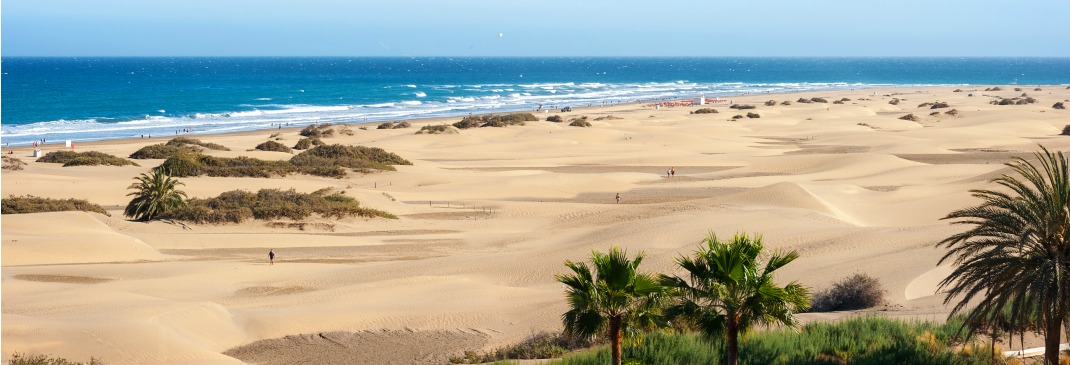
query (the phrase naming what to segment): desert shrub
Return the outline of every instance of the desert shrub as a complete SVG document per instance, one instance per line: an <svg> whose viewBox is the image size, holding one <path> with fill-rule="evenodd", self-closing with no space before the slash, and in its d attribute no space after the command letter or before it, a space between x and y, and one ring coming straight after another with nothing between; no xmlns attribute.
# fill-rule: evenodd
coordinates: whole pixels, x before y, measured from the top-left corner
<svg viewBox="0 0 1070 365"><path fill-rule="evenodd" d="M17 158L4 155L2 158L2 170L7 171L16 171L23 170L26 165L26 163L21 160Z"/></svg>
<svg viewBox="0 0 1070 365"><path fill-rule="evenodd" d="M393 129L401 129L413 127L411 123L407 121L401 121L395 124L394 123Z"/></svg>
<svg viewBox="0 0 1070 365"><path fill-rule="evenodd" d="M793 104L789 101L786 100L782 102L781 101L780 105L786 105L784 106L791 105Z"/></svg>
<svg viewBox="0 0 1070 365"><path fill-rule="evenodd" d="M926 102L918 105L918 108L923 108L928 107L933 105L933 103L927 102Z"/></svg>
<svg viewBox="0 0 1070 365"><path fill-rule="evenodd" d="M1065 109L1064 103L1062 102L1057 102L1051 107L1054 109Z"/></svg>
<svg viewBox="0 0 1070 365"><path fill-rule="evenodd" d="M1003 90L999 87L994 87L990 88L987 88L983 91L1001 91Z"/></svg>
<svg viewBox="0 0 1070 365"><path fill-rule="evenodd" d="M764 103L765 106L774 106L778 103L774 100L769 100Z"/></svg>
<svg viewBox="0 0 1070 365"><path fill-rule="evenodd" d="M129 160L115 156L95 151L82 152L66 151L52 151L35 161L37 162L54 163L62 163L64 167L71 166L94 166L101 165L116 166L139 165Z"/></svg>
<svg viewBox="0 0 1070 365"><path fill-rule="evenodd" d="M757 113L749 112L746 114L747 118L760 118L760 115Z"/></svg>
<svg viewBox="0 0 1070 365"><path fill-rule="evenodd" d="M899 120L917 121L921 119L912 114L908 114L898 118Z"/></svg>
<svg viewBox="0 0 1070 365"><path fill-rule="evenodd" d="M551 122L560 123L564 121L564 120L561 116L557 115L552 115L554 116L548 116L546 119L546 121Z"/></svg>
<svg viewBox="0 0 1070 365"><path fill-rule="evenodd" d="M377 129L393 129L395 124L394 122L384 122L386 123L379 124L377 127Z"/></svg>
<svg viewBox="0 0 1070 365"><path fill-rule="evenodd" d="M732 117L733 120L736 120L744 118L744 116L743 115L739 115L737 114Z"/></svg>
<svg viewBox="0 0 1070 365"><path fill-rule="evenodd" d="M757 108L753 105L741 104L733 104L728 108L740 110L754 109Z"/></svg>
<svg viewBox="0 0 1070 365"><path fill-rule="evenodd" d="M623 119L623 118L612 116L614 115L607 115L609 116L604 116L595 118L594 121L611 120Z"/></svg>
<svg viewBox="0 0 1070 365"><path fill-rule="evenodd" d="M453 364L475 364L490 363L503 360L534 359L548 359L561 357L565 352L588 347L592 344L589 340L577 339L561 333L540 332L529 335L523 342L507 346L500 347L494 350L483 353L475 351L465 351L463 355L450 357L449 362Z"/></svg>
<svg viewBox="0 0 1070 365"><path fill-rule="evenodd" d="M158 168L163 169L170 175L174 177L187 177L205 175L215 177L255 177L266 178L274 176L285 176L298 170L287 161L268 161L242 156L235 158L214 157L201 154L179 154L167 159Z"/></svg>
<svg viewBox="0 0 1070 365"><path fill-rule="evenodd" d="M847 102L851 101L851 99L849 98L843 97L845 98L841 98L840 101Z"/></svg>
<svg viewBox="0 0 1070 365"><path fill-rule="evenodd" d="M815 97L810 99L812 102L819 103L828 103L828 101L826 99L818 97Z"/></svg>
<svg viewBox="0 0 1070 365"><path fill-rule="evenodd" d="M1068 125L1065 125L1061 133L1061 135L1065 135L1070 136L1070 124L1066 124Z"/></svg>
<svg viewBox="0 0 1070 365"><path fill-rule="evenodd" d="M811 103L813 102L809 99L804 98L800 98L795 102L802 103Z"/></svg>
<svg viewBox="0 0 1070 365"><path fill-rule="evenodd" d="M694 111L693 110L693 114L710 114L719 113L717 109L711 108L702 108Z"/></svg>
<svg viewBox="0 0 1070 365"><path fill-rule="evenodd" d="M422 127L416 134L454 134L458 133L457 129L449 125L442 124L444 125L427 125Z"/></svg>
<svg viewBox="0 0 1070 365"><path fill-rule="evenodd" d="M586 118L582 118L584 119L572 119L569 125L575 127L590 127L593 125L587 121Z"/></svg>
<svg viewBox="0 0 1070 365"><path fill-rule="evenodd" d="M932 112L928 115L931 116L936 116L940 115L940 112Z"/></svg>
<svg viewBox="0 0 1070 365"><path fill-rule="evenodd" d="M129 156L130 158L137 159L166 159L181 153L200 153L204 149L195 145L156 144L143 147Z"/></svg>
<svg viewBox="0 0 1070 365"><path fill-rule="evenodd" d="M1022 91L1022 89L1020 88L1013 88L1014 91L1019 92L1017 91Z"/></svg>
<svg viewBox="0 0 1070 365"><path fill-rule="evenodd" d="M957 89L953 90L953 92L963 92L963 90L961 89Z"/></svg>
<svg viewBox="0 0 1070 365"><path fill-rule="evenodd" d="M303 150L311 148L315 146L323 145L325 144L321 139L313 137L305 137L298 141L293 148L294 149Z"/></svg>
<svg viewBox="0 0 1070 365"><path fill-rule="evenodd" d="M28 355L16 352L14 352L7 363L9 365L102 365L104 364L100 359L92 358L87 362L75 362L62 358L52 357L45 355Z"/></svg>
<svg viewBox="0 0 1070 365"><path fill-rule="evenodd" d="M898 98L894 98L889 101L889 104L894 105L898 105L900 101Z"/></svg>
<svg viewBox="0 0 1070 365"><path fill-rule="evenodd" d="M371 170L387 170L392 171L397 170L391 165L411 165L411 163L397 155L376 147L348 146L333 144L314 147L291 158L289 162L299 169L321 168L328 167L349 168L364 172L371 172ZM301 170L306 171L319 171L317 170Z"/></svg>
<svg viewBox="0 0 1070 365"><path fill-rule="evenodd" d="M307 137L323 138L333 137L335 132L330 123L326 123L319 125L315 124L307 126L298 133L302 136Z"/></svg>
<svg viewBox="0 0 1070 365"><path fill-rule="evenodd" d="M812 312L822 312L863 309L869 308L883 304L885 291L877 279L864 274L855 274L836 283L830 288L814 294L810 310Z"/></svg>
<svg viewBox="0 0 1070 365"><path fill-rule="evenodd" d="M997 105L1023 105L1036 103L1038 101L1034 98L1030 97L1016 97L1012 98L1002 98L998 101L994 100L989 103Z"/></svg>
<svg viewBox="0 0 1070 365"><path fill-rule="evenodd" d="M947 111L946 110L945 114L953 116L955 116L959 115L959 111L958 113L957 109L952 109Z"/></svg>
<svg viewBox="0 0 1070 365"><path fill-rule="evenodd" d="M256 146L255 149L263 151L272 151L279 152L292 153L292 149L278 142L274 141L267 141Z"/></svg>
<svg viewBox="0 0 1070 365"><path fill-rule="evenodd" d="M516 125L524 125L528 121L536 121L540 120L533 113L512 113L508 114L497 114L469 116L465 117L459 122L453 124L454 127L461 129L480 127L502 127Z"/></svg>
<svg viewBox="0 0 1070 365"><path fill-rule="evenodd" d="M72 211L82 211L99 213L104 215L111 216L101 206L81 199L61 199L45 198L29 195L24 196L11 196L4 198L0 204L0 214L23 214L45 212Z"/></svg>
<svg viewBox="0 0 1070 365"><path fill-rule="evenodd" d="M157 168L162 169L169 175L173 177L185 177L198 176L203 173L203 165L199 158L205 155L197 153L179 153L168 158Z"/></svg>
<svg viewBox="0 0 1070 365"><path fill-rule="evenodd" d="M933 105L929 108L931 109L948 108L949 106L949 104L945 102L935 102L937 103L933 103Z"/></svg>
<svg viewBox="0 0 1070 365"><path fill-rule="evenodd" d="M336 131L340 134L348 136L353 136L355 133L351 127L347 125L340 125L335 128Z"/></svg>
<svg viewBox="0 0 1070 365"><path fill-rule="evenodd" d="M175 146L180 146L193 145L213 150L230 151L230 149L224 146L219 144L203 142L197 139L190 138L186 137L176 137L166 143L166 145Z"/></svg>
<svg viewBox="0 0 1070 365"><path fill-rule="evenodd" d="M831 103L836 104L844 104L844 102L840 100L835 100Z"/></svg>
<svg viewBox="0 0 1070 365"><path fill-rule="evenodd" d="M369 218L380 217L396 219L394 215L378 210L360 207L359 201L340 192L328 194L327 188L310 194L298 193L294 190L263 189L255 193L239 190L225 192L214 198L189 200L186 207L172 210L159 217L200 224L240 223L249 219L266 220L285 218L296 220L301 220L315 214L325 218L333 218L337 219L354 216Z"/></svg>

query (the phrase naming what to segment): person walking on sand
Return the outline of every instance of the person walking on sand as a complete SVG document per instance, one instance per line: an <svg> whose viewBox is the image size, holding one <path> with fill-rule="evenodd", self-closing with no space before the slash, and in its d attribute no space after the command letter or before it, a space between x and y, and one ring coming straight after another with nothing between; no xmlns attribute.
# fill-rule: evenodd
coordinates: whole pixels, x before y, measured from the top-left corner
<svg viewBox="0 0 1070 365"><path fill-rule="evenodd" d="M273 261L275 256L275 254L273 251L273 249L269 249L269 255L268 253L269 259L269 265L273 265Z"/></svg>
<svg viewBox="0 0 1070 365"><path fill-rule="evenodd" d="M619 193L616 193L616 203L619 204L621 200L621 197Z"/></svg>
<svg viewBox="0 0 1070 365"><path fill-rule="evenodd" d="M670 168L671 176L675 176L675 167Z"/></svg>

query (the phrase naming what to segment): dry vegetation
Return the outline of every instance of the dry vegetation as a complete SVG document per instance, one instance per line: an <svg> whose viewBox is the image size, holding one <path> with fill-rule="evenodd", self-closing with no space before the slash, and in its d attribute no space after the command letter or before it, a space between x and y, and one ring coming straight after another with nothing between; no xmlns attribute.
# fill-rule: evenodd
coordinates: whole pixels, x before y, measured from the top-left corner
<svg viewBox="0 0 1070 365"><path fill-rule="evenodd" d="M714 114L719 113L717 109L711 108L703 108L692 111L691 114Z"/></svg>
<svg viewBox="0 0 1070 365"><path fill-rule="evenodd" d="M307 137L299 140L295 145L293 149L303 150L311 148L315 146L319 146L325 144L321 139L313 137Z"/></svg>
<svg viewBox="0 0 1070 365"><path fill-rule="evenodd" d="M411 123L404 121L398 122L389 122L383 123L377 126L377 129L402 129L411 127Z"/></svg>
<svg viewBox="0 0 1070 365"><path fill-rule="evenodd" d="M61 163L64 167L73 166L96 166L100 165L115 166L125 166L129 165L136 166L141 166L132 161L112 155L94 151L83 152L65 151L53 151L36 160L36 162L53 163Z"/></svg>
<svg viewBox="0 0 1070 365"><path fill-rule="evenodd" d="M159 218L202 224L240 223L250 219L265 220L284 218L295 220L302 220L314 214L327 218L363 217L368 218L382 217L396 219L394 215L378 210L360 207L360 203L356 199L346 196L341 192L330 193L328 188L308 194L298 193L293 190L263 189L255 193L239 190L226 192L214 198L189 200L186 206L165 213Z"/></svg>
<svg viewBox="0 0 1070 365"><path fill-rule="evenodd" d="M283 152L288 153L292 153L292 149L286 146L281 143L274 141L267 141L260 144L255 147L256 150L267 151Z"/></svg>
<svg viewBox="0 0 1070 365"><path fill-rule="evenodd" d="M23 170L26 165L26 163L19 159L14 157L4 155L2 158L2 170L7 171L16 171Z"/></svg>
<svg viewBox="0 0 1070 365"><path fill-rule="evenodd" d="M501 127L517 125L524 125L528 121L538 121L537 117L531 113L512 113L508 114L478 115L464 117L461 121L454 123L453 126L459 129L464 129L482 127Z"/></svg>
<svg viewBox="0 0 1070 365"><path fill-rule="evenodd" d="M428 125L424 126L418 131L414 134L455 134L459 133L458 129L450 125Z"/></svg>
<svg viewBox="0 0 1070 365"><path fill-rule="evenodd" d="M0 214L22 214L46 212L71 211L82 211L99 213L107 216L111 216L100 205L94 204L82 199L60 199L46 198L29 195L24 196L10 196L2 200Z"/></svg>
<svg viewBox="0 0 1070 365"><path fill-rule="evenodd" d="M810 312L825 312L864 309L873 307L883 304L885 291L878 280L865 274L857 274L834 284L831 288L815 293L812 302Z"/></svg>
<svg viewBox="0 0 1070 365"><path fill-rule="evenodd" d="M295 173L338 178L346 176L346 167L366 174L378 170L396 170L392 165L412 165L409 161L379 148L359 146L345 146L336 144L318 146L305 151L286 161L269 161L242 156L235 158L214 157L201 154L179 154L167 159L160 167L167 170L171 176L184 177L205 175L216 177L253 177L266 178L274 176L284 176Z"/></svg>

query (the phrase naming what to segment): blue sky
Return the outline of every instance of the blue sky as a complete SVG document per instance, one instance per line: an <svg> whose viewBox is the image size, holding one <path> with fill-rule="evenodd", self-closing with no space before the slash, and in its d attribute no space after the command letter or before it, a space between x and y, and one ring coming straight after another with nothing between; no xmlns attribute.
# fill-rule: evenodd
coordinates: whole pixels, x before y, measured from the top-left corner
<svg viewBox="0 0 1070 365"><path fill-rule="evenodd" d="M1070 6L1064 1L852 0L778 1L718 1L560 0L518 1L496 0L441 1L388 0L373 1L129 0L3 0L0 6L0 54L7 56L1041 56L1070 57Z"/></svg>

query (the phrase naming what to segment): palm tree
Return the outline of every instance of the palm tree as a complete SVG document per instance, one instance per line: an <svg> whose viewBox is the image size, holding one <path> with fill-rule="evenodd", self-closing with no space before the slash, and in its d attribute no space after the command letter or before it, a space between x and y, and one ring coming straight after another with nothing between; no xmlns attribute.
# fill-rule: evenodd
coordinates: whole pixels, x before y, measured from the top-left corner
<svg viewBox="0 0 1070 365"><path fill-rule="evenodd" d="M659 310L664 291L654 276L637 272L637 268L645 255L641 252L632 260L628 259L626 252L614 247L606 254L593 250L591 257L595 272L585 263L575 263L567 260L565 264L573 272L568 275L557 275L556 280L566 285L566 296L571 309L562 315L565 332L576 337L589 338L601 334L607 336L611 343L613 365L620 365L622 360L621 353L622 338L637 341L643 331L655 328L659 325Z"/></svg>
<svg viewBox="0 0 1070 365"><path fill-rule="evenodd" d="M135 178L136 182L127 188L135 190L126 196L136 196L128 204L124 211L124 215L142 221L152 220L161 214L172 209L185 206L187 196L183 191L177 190L177 186L184 184L172 178L161 167L149 172L143 173Z"/></svg>
<svg viewBox="0 0 1070 365"><path fill-rule="evenodd" d="M1070 231L1070 179L1067 159L1062 152L1053 153L1041 146L1042 151L1035 153L1036 163L1018 157L1006 164L1021 178L1003 175L990 181L999 185L1001 190L971 189L972 195L983 200L980 205L954 211L943 219L957 219L952 223L973 225L970 229L941 241L938 245L950 248L940 262L953 258L957 267L940 285L940 289L949 288L945 305L960 295L963 299L952 309L952 314L963 311L972 300L979 299L976 307L968 311L967 318L978 318L1007 309L1011 320L1034 319L1045 335L1045 361L1049 364L1058 364L1060 329L1070 314L1070 244L1067 236ZM1032 298L1029 303L1015 298Z"/></svg>
<svg viewBox="0 0 1070 365"><path fill-rule="evenodd" d="M664 312L669 319L679 319L696 328L710 339L722 338L726 340L727 365L737 365L739 355L738 342L739 335L746 334L754 325L784 325L790 328L797 328L798 324L794 314L809 307L810 291L795 281L781 288L774 281L773 272L799 257L798 253L793 251L783 255L774 255L763 263L759 257L763 248L762 237L750 238L745 233L737 234L727 242L721 241L711 232L701 247L695 252L694 257L683 256L677 259L677 264L689 273L687 280L678 276L662 276L662 284L677 291L679 295L676 302L668 306Z"/></svg>

